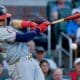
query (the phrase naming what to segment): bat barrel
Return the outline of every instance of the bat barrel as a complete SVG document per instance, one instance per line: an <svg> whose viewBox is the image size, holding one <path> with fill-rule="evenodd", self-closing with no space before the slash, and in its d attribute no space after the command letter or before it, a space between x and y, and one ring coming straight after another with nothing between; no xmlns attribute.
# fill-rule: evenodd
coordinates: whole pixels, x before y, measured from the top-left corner
<svg viewBox="0 0 80 80"><path fill-rule="evenodd" d="M79 18L80 18L80 13L70 16L69 16L65 18L64 18L54 21L51 22L51 24L56 24L64 21L73 20Z"/></svg>
<svg viewBox="0 0 80 80"><path fill-rule="evenodd" d="M80 18L80 13L76 13L78 14L75 14L71 16L67 17L64 19L65 21L72 20L77 19L75 18Z"/></svg>

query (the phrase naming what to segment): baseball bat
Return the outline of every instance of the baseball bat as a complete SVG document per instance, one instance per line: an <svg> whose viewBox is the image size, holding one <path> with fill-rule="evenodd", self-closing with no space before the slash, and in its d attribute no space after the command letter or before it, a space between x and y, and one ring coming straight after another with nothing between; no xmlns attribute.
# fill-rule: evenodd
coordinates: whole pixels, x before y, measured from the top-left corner
<svg viewBox="0 0 80 80"><path fill-rule="evenodd" d="M65 18L60 19L55 21L52 21L51 24L55 24L66 21L73 20L79 18L80 18L80 13L77 13L77 14L70 16L69 16Z"/></svg>

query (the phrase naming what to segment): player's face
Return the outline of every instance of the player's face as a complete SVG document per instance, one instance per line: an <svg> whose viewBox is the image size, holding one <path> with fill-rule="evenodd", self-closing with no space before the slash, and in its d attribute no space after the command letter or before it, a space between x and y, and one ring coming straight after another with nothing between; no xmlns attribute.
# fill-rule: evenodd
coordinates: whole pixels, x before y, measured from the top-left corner
<svg viewBox="0 0 80 80"><path fill-rule="evenodd" d="M5 25L5 20L0 20L0 27Z"/></svg>

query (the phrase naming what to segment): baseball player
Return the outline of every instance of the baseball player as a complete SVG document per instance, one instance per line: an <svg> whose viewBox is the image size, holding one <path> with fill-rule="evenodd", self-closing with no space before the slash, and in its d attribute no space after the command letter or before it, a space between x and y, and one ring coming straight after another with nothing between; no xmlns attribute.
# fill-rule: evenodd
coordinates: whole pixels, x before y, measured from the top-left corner
<svg viewBox="0 0 80 80"><path fill-rule="evenodd" d="M44 32L48 26L49 24L49 22L44 22L37 27L36 28L37 24L33 22L24 21L20 21L19 24L21 25L17 27L23 28L27 28L27 26L31 26L34 27L34 30L23 33L21 33L17 31L11 26L6 26L7 22L7 18L11 17L12 16L8 13L7 12L6 8L4 6L0 6L0 44L1 42L0 47L6 48L6 59L10 65L11 69L10 68L11 72L10 74L12 75L13 79L14 80L44 80L44 77L42 73L40 68L39 67L31 57L29 54L30 54L30 52L29 48L26 44L26 42L30 41L31 40L41 32Z"/></svg>

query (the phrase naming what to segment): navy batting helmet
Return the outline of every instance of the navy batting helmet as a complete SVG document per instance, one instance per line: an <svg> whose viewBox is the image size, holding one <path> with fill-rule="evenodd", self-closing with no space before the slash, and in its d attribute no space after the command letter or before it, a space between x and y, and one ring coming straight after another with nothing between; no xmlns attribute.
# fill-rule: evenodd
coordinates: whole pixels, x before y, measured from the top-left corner
<svg viewBox="0 0 80 80"><path fill-rule="evenodd" d="M7 13L7 11L5 7L4 6L0 6L0 20L1 20L11 17L11 14Z"/></svg>

